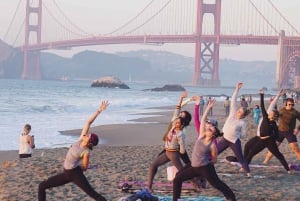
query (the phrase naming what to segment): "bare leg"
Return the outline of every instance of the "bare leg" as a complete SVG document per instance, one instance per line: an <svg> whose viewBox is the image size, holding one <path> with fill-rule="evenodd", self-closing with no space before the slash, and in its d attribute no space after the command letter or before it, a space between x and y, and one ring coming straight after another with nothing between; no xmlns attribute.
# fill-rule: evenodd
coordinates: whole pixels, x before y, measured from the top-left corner
<svg viewBox="0 0 300 201"><path fill-rule="evenodd" d="M296 155L299 160L300 160L300 152L299 147L297 143L298 142L291 142L293 143L289 143L289 145L291 149Z"/></svg>
<svg viewBox="0 0 300 201"><path fill-rule="evenodd" d="M266 156L263 162L265 164L266 164L270 161L273 156L273 154L269 151L268 151ZM281 142L276 141L277 146L279 147L281 143Z"/></svg>

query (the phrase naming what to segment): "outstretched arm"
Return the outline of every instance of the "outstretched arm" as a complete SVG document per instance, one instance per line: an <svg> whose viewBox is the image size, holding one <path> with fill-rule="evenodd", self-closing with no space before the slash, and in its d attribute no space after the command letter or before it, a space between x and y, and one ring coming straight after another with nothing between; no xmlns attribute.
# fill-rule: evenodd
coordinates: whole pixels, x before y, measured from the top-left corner
<svg viewBox="0 0 300 201"><path fill-rule="evenodd" d="M102 101L99 107L95 113L94 111L94 115L93 113L91 117L90 115L90 117L86 122L82 130L80 138L82 138L82 136L88 134L89 130L91 125L100 113L106 109L109 105L109 102L107 101Z"/></svg>
<svg viewBox="0 0 300 201"><path fill-rule="evenodd" d="M231 102L230 107L230 111L229 116L233 116L235 113L237 109L237 105L236 104L237 100L237 96L239 91L243 85L244 84L240 82L238 83L237 83L234 93L233 93Z"/></svg>
<svg viewBox="0 0 300 201"><path fill-rule="evenodd" d="M168 125L167 129L164 134L163 137L163 141L165 141L169 131L173 126L173 123L175 119L179 116L181 109L183 99L187 97L187 91L184 91L179 98L178 105L177 103L176 108L171 119L170 123Z"/></svg>
<svg viewBox="0 0 300 201"><path fill-rule="evenodd" d="M178 104L177 103L176 108L173 114L173 116L171 120L172 123L179 115L181 108L181 104L182 106L183 99L187 97L187 91L184 91L181 95L179 99Z"/></svg>
<svg viewBox="0 0 300 201"><path fill-rule="evenodd" d="M267 113L269 113L274 109L276 104L277 104L278 99L284 94L284 90L282 89L281 89L270 104L267 110Z"/></svg>
<svg viewBox="0 0 300 201"><path fill-rule="evenodd" d="M204 136L205 124L205 123L207 119L208 114L210 109L215 105L216 101L215 99L211 99L208 104L205 110L201 119L201 122L199 132L199 138Z"/></svg>
<svg viewBox="0 0 300 201"><path fill-rule="evenodd" d="M196 131L198 134L199 136L200 123L199 114L199 110L200 106L199 108L200 102L200 96L194 96L193 95L192 100L195 101L194 112L194 122L196 130Z"/></svg>
<svg viewBox="0 0 300 201"><path fill-rule="evenodd" d="M268 115L265 109L264 102L264 90L262 89L259 90L260 98L260 104L263 117L264 118L268 118Z"/></svg>

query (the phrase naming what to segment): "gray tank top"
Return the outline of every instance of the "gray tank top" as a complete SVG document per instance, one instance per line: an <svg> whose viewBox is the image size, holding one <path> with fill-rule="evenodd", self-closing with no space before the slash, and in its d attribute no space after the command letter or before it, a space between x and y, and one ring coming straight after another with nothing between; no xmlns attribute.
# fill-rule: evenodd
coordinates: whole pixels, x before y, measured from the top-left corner
<svg viewBox="0 0 300 201"><path fill-rule="evenodd" d="M81 141L78 141L71 145L71 147L69 149L67 154L63 165L64 169L68 170L73 169L81 165L82 158L84 153L89 153L89 149L87 148L80 147L80 145Z"/></svg>
<svg viewBox="0 0 300 201"><path fill-rule="evenodd" d="M210 147L212 143L212 142L207 145L206 146L203 142L204 138L198 138L196 142L195 143L192 154L192 161L191 163L192 167L197 167L204 166L210 163L209 159L210 155Z"/></svg>

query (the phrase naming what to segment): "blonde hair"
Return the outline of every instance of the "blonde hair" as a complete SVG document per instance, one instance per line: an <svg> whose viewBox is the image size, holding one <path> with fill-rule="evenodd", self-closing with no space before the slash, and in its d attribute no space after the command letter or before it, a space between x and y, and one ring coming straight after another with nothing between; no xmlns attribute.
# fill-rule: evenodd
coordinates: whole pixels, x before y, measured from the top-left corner
<svg viewBox="0 0 300 201"><path fill-rule="evenodd" d="M25 128L29 131L31 130L31 125L29 124L25 124L24 127Z"/></svg>

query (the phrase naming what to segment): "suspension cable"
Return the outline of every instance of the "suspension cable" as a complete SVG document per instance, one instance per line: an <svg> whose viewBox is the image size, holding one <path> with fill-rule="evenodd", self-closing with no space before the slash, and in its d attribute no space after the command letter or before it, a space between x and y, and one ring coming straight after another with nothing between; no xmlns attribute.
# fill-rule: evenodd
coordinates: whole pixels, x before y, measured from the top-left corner
<svg viewBox="0 0 300 201"><path fill-rule="evenodd" d="M149 6L150 8L150 4L151 6L155 0L153 0L145 6L138 14L129 20L124 24L118 28L109 33L105 34L106 35L111 35L116 32L122 29L132 22L134 20L140 16Z"/></svg>
<svg viewBox="0 0 300 201"><path fill-rule="evenodd" d="M57 0L52 0L54 4L58 10L70 24L83 33L87 35L93 35L93 34L88 33L84 30L82 29L70 20L70 18L68 18L59 6L56 1Z"/></svg>
<svg viewBox="0 0 300 201"><path fill-rule="evenodd" d="M128 31L129 32L124 33L124 35L126 35L133 32L134 31L135 31L140 28L146 24L150 21L156 16L160 13L161 13L161 11L165 9L167 6L168 5L170 4L171 0L170 0L165 4L164 4L162 8L161 8L152 16L145 21L145 22L133 29Z"/></svg>
<svg viewBox="0 0 300 201"><path fill-rule="evenodd" d="M254 4L252 1L253 0L249 0L250 3L259 14L264 20L273 30L274 31L278 34L279 34L279 31L277 30L276 29L266 18L262 13Z"/></svg>
<svg viewBox="0 0 300 201"><path fill-rule="evenodd" d="M64 26L60 21L60 20L57 19L53 14L47 7L44 3L43 6L46 10L47 10L49 14L56 22L57 23L66 30L73 34L74 34L81 37L85 35L82 35L73 31L70 29Z"/></svg>
<svg viewBox="0 0 300 201"><path fill-rule="evenodd" d="M3 38L3 41L5 41L8 34L10 30L14 20L15 20L17 12L18 11L22 0L19 0L17 7L15 10L13 17L10 22L9 26Z"/></svg>
<svg viewBox="0 0 300 201"><path fill-rule="evenodd" d="M25 22L25 17L22 24L23 25L21 25L17 35L12 45L13 47L15 45L21 34L23 26L24 26Z"/></svg>
<svg viewBox="0 0 300 201"><path fill-rule="evenodd" d="M291 27L295 32L296 30L296 33L300 35L299 31L287 20L277 8L277 6L276 8L274 4L273 4L271 0L268 0L268 1L271 5L282 18L287 24L288 22L289 27L290 25Z"/></svg>

